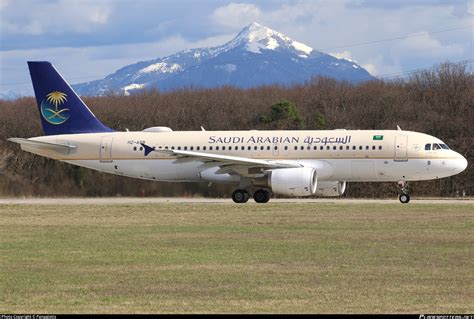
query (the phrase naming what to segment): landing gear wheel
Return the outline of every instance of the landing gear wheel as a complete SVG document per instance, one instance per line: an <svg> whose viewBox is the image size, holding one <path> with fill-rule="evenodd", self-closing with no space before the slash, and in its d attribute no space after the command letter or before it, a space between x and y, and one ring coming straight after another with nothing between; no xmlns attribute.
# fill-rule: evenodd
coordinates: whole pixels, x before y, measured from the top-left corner
<svg viewBox="0 0 474 319"><path fill-rule="evenodd" d="M232 193L232 198L235 203L245 203L249 200L250 196L248 192L246 190L238 189Z"/></svg>
<svg viewBox="0 0 474 319"><path fill-rule="evenodd" d="M269 192L263 189L262 189L255 191L254 196L253 195L255 202L260 203L266 203L270 200L270 196L271 196Z"/></svg>
<svg viewBox="0 0 474 319"><path fill-rule="evenodd" d="M401 194L400 196L399 194L399 199L401 203L405 204L409 202L410 200L410 196L407 194Z"/></svg>

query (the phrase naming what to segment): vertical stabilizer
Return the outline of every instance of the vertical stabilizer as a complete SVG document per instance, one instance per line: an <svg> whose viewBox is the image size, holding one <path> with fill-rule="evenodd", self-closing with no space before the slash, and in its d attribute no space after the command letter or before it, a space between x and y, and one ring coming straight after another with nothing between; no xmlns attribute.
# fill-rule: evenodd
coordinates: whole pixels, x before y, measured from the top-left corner
<svg viewBox="0 0 474 319"><path fill-rule="evenodd" d="M28 62L29 69L38 106L43 129L45 135L73 134L82 133L109 132L114 131L101 123L89 109L86 105L57 71L50 62Z"/></svg>

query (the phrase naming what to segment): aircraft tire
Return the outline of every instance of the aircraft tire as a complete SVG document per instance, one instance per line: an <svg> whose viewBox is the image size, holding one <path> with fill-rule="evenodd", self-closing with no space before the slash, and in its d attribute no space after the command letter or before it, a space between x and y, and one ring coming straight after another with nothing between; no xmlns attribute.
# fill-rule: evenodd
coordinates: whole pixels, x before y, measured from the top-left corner
<svg viewBox="0 0 474 319"><path fill-rule="evenodd" d="M400 196L399 194L399 199L401 203L405 204L409 202L410 200L410 196L407 194L401 194Z"/></svg>
<svg viewBox="0 0 474 319"><path fill-rule="evenodd" d="M253 197L256 203L267 203L270 199L271 196L269 192L263 189L262 189L255 191Z"/></svg>
<svg viewBox="0 0 474 319"><path fill-rule="evenodd" d="M232 198L235 203L245 203L249 200L250 196L248 192L246 190L238 189L232 193Z"/></svg>

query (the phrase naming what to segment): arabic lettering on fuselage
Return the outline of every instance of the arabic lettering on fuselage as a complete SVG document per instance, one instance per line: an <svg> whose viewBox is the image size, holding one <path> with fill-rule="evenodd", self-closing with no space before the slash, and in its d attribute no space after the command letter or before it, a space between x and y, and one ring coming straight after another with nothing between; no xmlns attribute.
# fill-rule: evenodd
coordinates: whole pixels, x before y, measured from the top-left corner
<svg viewBox="0 0 474 319"><path fill-rule="evenodd" d="M229 136L225 137L219 136L210 136L208 140L208 144L236 144L240 143L253 144L263 144L267 143L272 144L296 144L301 142L305 144L321 144L325 145L330 144L348 144L351 140L351 136L346 135L342 137L327 136L321 137L317 137L307 136L303 139L299 137L283 137L275 136L271 137L265 136L251 136L247 138L236 136Z"/></svg>

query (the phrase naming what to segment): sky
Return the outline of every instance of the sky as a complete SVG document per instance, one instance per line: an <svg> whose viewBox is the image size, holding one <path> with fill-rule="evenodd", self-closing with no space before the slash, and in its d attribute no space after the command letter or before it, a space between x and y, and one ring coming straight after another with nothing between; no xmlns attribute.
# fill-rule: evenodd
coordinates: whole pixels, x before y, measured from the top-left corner
<svg viewBox="0 0 474 319"><path fill-rule="evenodd" d="M0 94L15 93L29 96L33 93L26 62L30 60L50 60L70 83L80 83L102 78L127 64L164 57L185 49L220 45L230 40L243 28L254 21L284 34L315 49L338 57L351 59L364 67L373 75L381 77L411 70L431 67L436 64L474 59L473 47L474 37L474 0L296 0L269 0L246 2L211 0L172 0L0 0Z"/></svg>

